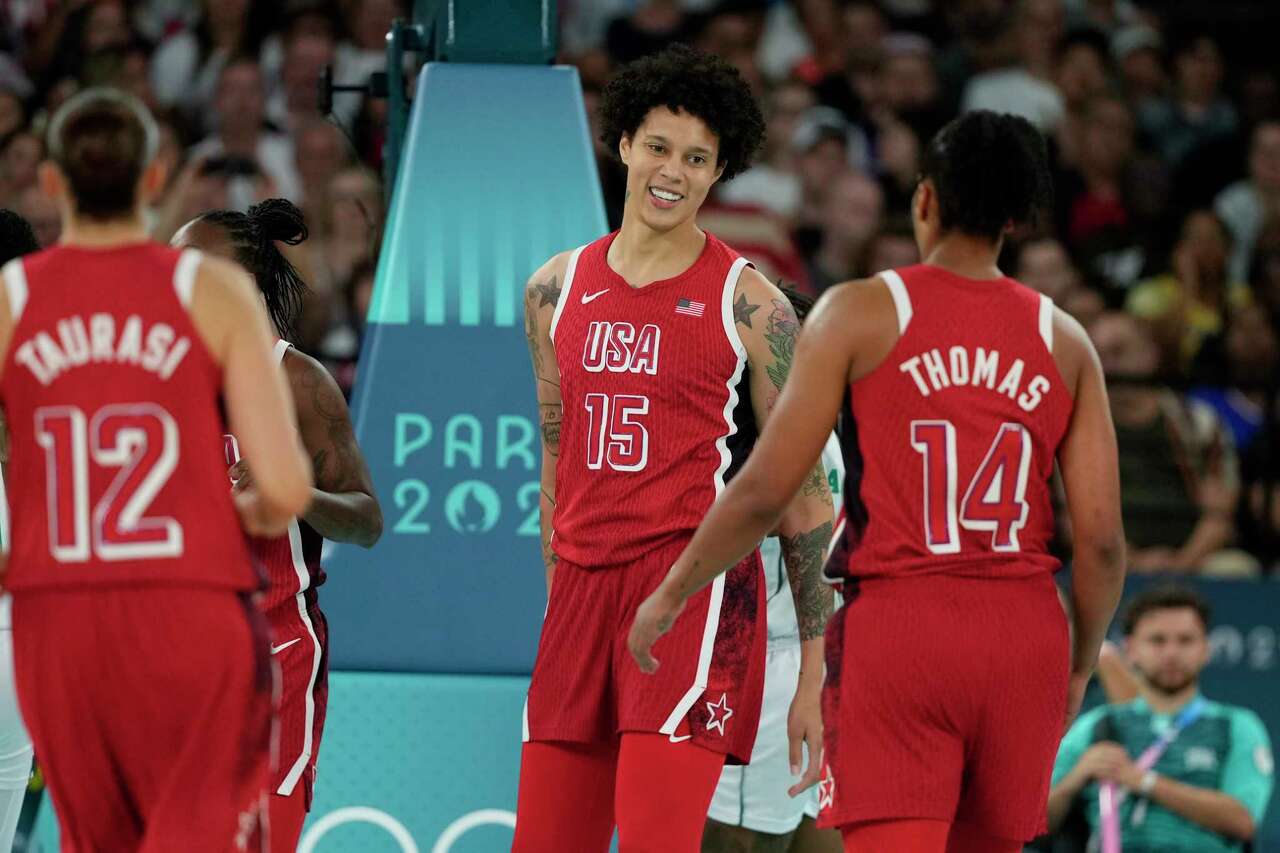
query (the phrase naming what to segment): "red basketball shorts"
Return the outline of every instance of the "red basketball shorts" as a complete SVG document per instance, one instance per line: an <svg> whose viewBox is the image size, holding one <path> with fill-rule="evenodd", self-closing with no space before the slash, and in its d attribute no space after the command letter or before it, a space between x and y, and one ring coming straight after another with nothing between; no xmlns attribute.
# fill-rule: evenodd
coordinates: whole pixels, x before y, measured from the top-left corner
<svg viewBox="0 0 1280 853"><path fill-rule="evenodd" d="M819 786L820 826L833 827L869 820L923 818L974 824L992 835L1029 840L1044 831L1052 766L1063 731L1069 666L1069 640L1065 616L1050 574L1017 579L972 579L937 575L899 579L862 580L853 598L836 614L826 634L827 678L823 698L826 766Z"/></svg>
<svg viewBox="0 0 1280 853"><path fill-rule="evenodd" d="M63 851L184 851L217 853L261 849L260 817L265 800L270 744L272 681L265 622L247 597L220 590L137 585L125 587L18 592L13 603L15 670L20 704L58 813Z"/></svg>
<svg viewBox="0 0 1280 853"><path fill-rule="evenodd" d="M687 740L725 755L731 763L748 763L754 742L762 697L766 641L763 572L758 553L754 553L688 600L671 631L658 640L653 650L661 665L655 675L642 674L628 651L627 638L637 607L658 585L688 540L681 539L623 567L592 570L561 560L557 565L526 706L525 741L613 742L624 732L662 733L677 741Z"/></svg>
<svg viewBox="0 0 1280 853"><path fill-rule="evenodd" d="M312 801L317 759L327 706L327 622L317 603L314 590L286 599L266 614L270 629L272 658L278 668L280 691L276 714L276 742L274 772L270 790L277 795L290 796L300 783L304 788L305 803L308 810Z"/></svg>

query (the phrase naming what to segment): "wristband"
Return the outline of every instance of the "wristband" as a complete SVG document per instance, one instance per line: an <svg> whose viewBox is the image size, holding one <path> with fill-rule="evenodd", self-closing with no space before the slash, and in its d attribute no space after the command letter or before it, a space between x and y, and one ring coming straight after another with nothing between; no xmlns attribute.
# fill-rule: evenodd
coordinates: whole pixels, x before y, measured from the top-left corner
<svg viewBox="0 0 1280 853"><path fill-rule="evenodd" d="M1158 780L1158 774L1153 770L1147 770L1142 777L1139 788L1139 793L1144 796L1149 797L1153 790Z"/></svg>

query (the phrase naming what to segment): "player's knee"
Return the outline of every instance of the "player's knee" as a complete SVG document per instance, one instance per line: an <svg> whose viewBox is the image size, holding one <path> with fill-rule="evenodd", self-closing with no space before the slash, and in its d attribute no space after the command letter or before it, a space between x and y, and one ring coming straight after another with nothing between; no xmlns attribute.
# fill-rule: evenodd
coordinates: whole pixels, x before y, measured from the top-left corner
<svg viewBox="0 0 1280 853"><path fill-rule="evenodd" d="M947 840L946 853L1020 853L1024 846L1023 842L994 835L980 827L969 823L954 823Z"/></svg>

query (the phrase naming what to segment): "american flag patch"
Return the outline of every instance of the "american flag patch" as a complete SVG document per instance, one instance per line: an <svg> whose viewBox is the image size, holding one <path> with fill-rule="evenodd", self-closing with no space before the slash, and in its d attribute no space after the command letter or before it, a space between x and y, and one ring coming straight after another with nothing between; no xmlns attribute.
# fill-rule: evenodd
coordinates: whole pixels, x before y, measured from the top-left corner
<svg viewBox="0 0 1280 853"><path fill-rule="evenodd" d="M697 317L703 316L705 305L704 303L684 298L678 300L674 313Z"/></svg>

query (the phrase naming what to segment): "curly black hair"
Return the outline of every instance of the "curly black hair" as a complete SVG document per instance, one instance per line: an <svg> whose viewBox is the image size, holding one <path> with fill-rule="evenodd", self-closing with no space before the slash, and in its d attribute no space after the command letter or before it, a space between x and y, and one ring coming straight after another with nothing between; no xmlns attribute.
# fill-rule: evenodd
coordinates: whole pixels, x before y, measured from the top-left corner
<svg viewBox="0 0 1280 853"><path fill-rule="evenodd" d="M1034 223L1041 212L1052 204L1052 186L1044 138L1025 118L978 109L951 121L932 138L922 157L921 176L932 180L937 191L942 228L997 240L1009 224Z"/></svg>
<svg viewBox="0 0 1280 853"><path fill-rule="evenodd" d="M700 52L679 43L660 52L629 63L618 72L605 88L600 105L601 141L616 153L622 137L633 135L653 108L665 106L675 112L682 111L701 119L719 140L718 165L724 168L720 181L726 182L749 167L765 136L765 122L757 102L737 69L716 56Z"/></svg>
<svg viewBox="0 0 1280 853"><path fill-rule="evenodd" d="M4 207L0 212L0 266L15 258L38 251L40 247L37 239L29 222L17 213Z"/></svg>
<svg viewBox="0 0 1280 853"><path fill-rule="evenodd" d="M200 214L198 221L207 222L223 228L234 248L236 260L251 273L264 297L269 314L278 331L288 340L296 335L296 325L308 288L295 268L274 243L278 241L290 245L298 245L308 237L308 231L302 211L286 199L272 198L250 207L247 213L231 210L215 210Z"/></svg>

